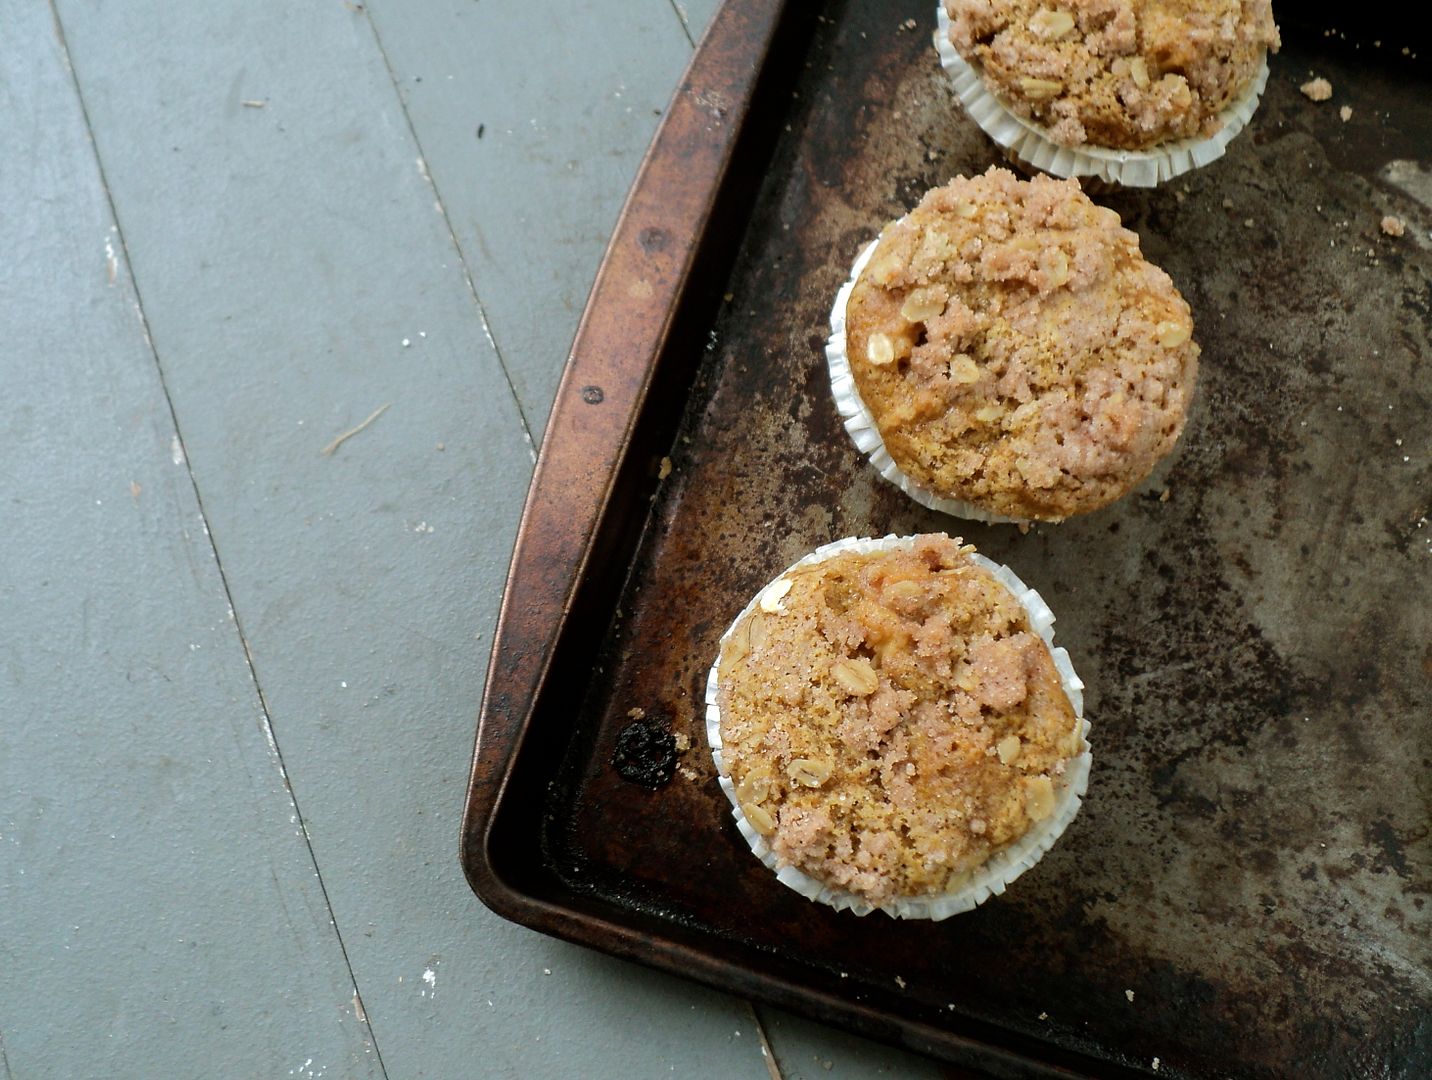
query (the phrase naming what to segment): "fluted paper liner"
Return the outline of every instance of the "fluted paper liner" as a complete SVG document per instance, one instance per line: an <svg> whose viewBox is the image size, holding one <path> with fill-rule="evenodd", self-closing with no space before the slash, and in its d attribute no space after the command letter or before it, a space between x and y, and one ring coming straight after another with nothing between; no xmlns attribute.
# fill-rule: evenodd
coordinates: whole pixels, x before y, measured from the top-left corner
<svg viewBox="0 0 1432 1080"><path fill-rule="evenodd" d="M1023 520L1001 515L966 502L942 497L904 473L889 454L872 414L861 397L853 376L847 351L846 310L854 285L867 264L879 242L878 237L863 250L853 265L850 278L839 290L830 317L831 332L825 350L834 401L846 429L856 446L882 477L899 488L915 501L931 509L957 517L984 523L1017 523Z"/></svg>
<svg viewBox="0 0 1432 1080"><path fill-rule="evenodd" d="M762 598L792 572L852 550L861 554L912 547L916 538L889 536L882 538L848 538L829 543L800 559L756 594L723 635L705 687L706 731L722 789L731 803L737 827L754 854L776 874L777 880L808 898L862 916L879 909L896 918L940 920L970 910L1005 888L1044 856L1076 816L1087 787L1092 758L1088 742L1089 722L1083 719L1083 683L1076 674L1066 650L1053 644L1053 613L1038 594L1008 568L973 552L968 557L1004 585L1026 610L1032 628L1048 647L1064 690L1078 719L1083 751L1069 761L1063 774L1055 778L1055 809L1048 818L1034 824L1019 840L999 851L947 893L915 897L897 897L877 905L857 895L823 883L792 866L782 864L763 836L752 826L741 811L732 780L723 760L718 699L720 653L734 629L751 614Z"/></svg>
<svg viewBox="0 0 1432 1080"><path fill-rule="evenodd" d="M1269 75L1266 55L1255 78L1239 98L1220 114L1221 127L1213 135L1172 141L1147 150L1121 150L1088 146L1070 147L1054 142L1040 126L1014 113L999 100L982 79L978 65L961 56L949 38L950 22L942 2L937 5L937 28L934 44L957 94L967 113L997 144L1028 165L1061 178L1094 177L1128 187L1152 188L1222 157L1229 143L1246 127L1257 108Z"/></svg>

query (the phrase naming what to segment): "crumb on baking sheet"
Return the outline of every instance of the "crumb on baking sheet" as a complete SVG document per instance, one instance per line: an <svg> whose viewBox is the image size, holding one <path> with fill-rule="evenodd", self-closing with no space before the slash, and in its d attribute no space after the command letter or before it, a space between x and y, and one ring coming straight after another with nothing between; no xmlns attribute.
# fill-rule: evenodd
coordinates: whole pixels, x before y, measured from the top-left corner
<svg viewBox="0 0 1432 1080"><path fill-rule="evenodd" d="M657 476L658 480L664 480L671 474L673 465L670 457L662 457L660 460L658 474Z"/></svg>
<svg viewBox="0 0 1432 1080"><path fill-rule="evenodd" d="M1340 107L1339 112L1340 119L1345 123L1349 121L1353 114L1353 110L1351 106L1345 105Z"/></svg>
<svg viewBox="0 0 1432 1080"><path fill-rule="evenodd" d="M1328 101L1332 96L1333 91L1331 83L1326 78L1318 77L1302 84L1299 89L1305 97L1315 102Z"/></svg>
<svg viewBox="0 0 1432 1080"><path fill-rule="evenodd" d="M1387 215L1382 218L1380 225L1381 231L1385 234L1392 237L1402 237L1405 233L1405 224L1402 219L1392 215Z"/></svg>
<svg viewBox="0 0 1432 1080"><path fill-rule="evenodd" d="M678 753L683 753L690 749L691 743L690 738L685 732L678 732L673 735L675 748Z"/></svg>

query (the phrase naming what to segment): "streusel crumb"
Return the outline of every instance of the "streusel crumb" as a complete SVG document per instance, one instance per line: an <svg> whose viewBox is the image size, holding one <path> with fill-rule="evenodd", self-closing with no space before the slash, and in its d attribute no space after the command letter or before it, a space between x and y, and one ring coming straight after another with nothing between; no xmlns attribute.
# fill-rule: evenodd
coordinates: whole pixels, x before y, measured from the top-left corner
<svg viewBox="0 0 1432 1080"><path fill-rule="evenodd" d="M908 548L865 554L847 552L788 574L793 585L775 614L756 607L729 635L718 664L718 693L724 758L745 817L768 841L780 860L829 885L874 901L944 893L1053 812L1056 789L1069 761L1082 751L1082 735L1046 644L1031 630L1025 610L1004 586L970 560L958 539L927 534Z"/></svg>
<svg viewBox="0 0 1432 1080"><path fill-rule="evenodd" d="M1198 354L1190 309L1163 271L1143 260L1137 235L1121 227L1117 213L1091 203L1073 180L1018 180L1005 169L934 188L908 216L886 228L847 305L847 350L856 385L894 461L905 474L942 497L958 499L1015 519L1057 520L1106 505L1142 481L1178 438L1195 384Z"/></svg>
<svg viewBox="0 0 1432 1080"><path fill-rule="evenodd" d="M1169 140L1214 134L1221 125L1219 117L1253 83L1266 51L1277 51L1280 41L1269 0L945 0L952 44L965 59L978 65L987 86L1015 112L1044 126L1055 143L1143 150Z"/></svg>

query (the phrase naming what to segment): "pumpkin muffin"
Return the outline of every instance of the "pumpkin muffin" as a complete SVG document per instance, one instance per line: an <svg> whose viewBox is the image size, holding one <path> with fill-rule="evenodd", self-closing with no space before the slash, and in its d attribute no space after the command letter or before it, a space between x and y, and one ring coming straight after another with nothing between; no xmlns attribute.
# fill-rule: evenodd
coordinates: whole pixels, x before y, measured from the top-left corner
<svg viewBox="0 0 1432 1080"><path fill-rule="evenodd" d="M747 840L784 882L811 897L863 914L878 907L901 917L941 918L973 907L1036 862L1073 818L1087 779L1088 759L1079 683L1063 649L1052 650L1049 609L1013 575L942 533L905 538L839 541L808 556L762 590L726 633L708 690L708 729L722 781Z"/></svg>
<svg viewBox="0 0 1432 1080"><path fill-rule="evenodd" d="M975 178L958 178L928 193L910 214L887 227L837 304L831 323L844 323L828 348L834 389L843 413L866 411L896 469L927 494L969 505L1004 519L1056 521L1103 507L1135 487L1173 447L1183 427L1195 383L1198 353L1190 309L1166 274L1142 258L1137 235L1121 227L1117 213L1091 203L1075 181L1022 180L996 167ZM848 365L855 401L845 401L844 365Z"/></svg>
<svg viewBox="0 0 1432 1080"><path fill-rule="evenodd" d="M1264 65L1265 53L1279 49L1280 39L1269 0L943 0L948 39L958 54L977 69L992 93L1012 112L1038 125L1052 141L1063 146L1145 150L1171 141L1213 136L1224 126L1226 111L1249 92Z"/></svg>

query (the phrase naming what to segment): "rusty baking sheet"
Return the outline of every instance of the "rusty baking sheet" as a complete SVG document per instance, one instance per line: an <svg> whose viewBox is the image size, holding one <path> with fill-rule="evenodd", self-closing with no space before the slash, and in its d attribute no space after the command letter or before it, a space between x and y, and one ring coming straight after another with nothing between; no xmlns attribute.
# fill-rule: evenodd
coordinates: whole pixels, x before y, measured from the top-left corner
<svg viewBox="0 0 1432 1080"><path fill-rule="evenodd" d="M1098 514L1028 532L956 522L919 509L877 477L847 440L831 403L821 352L830 300L860 245L934 183L993 164L998 152L956 109L930 46L933 3L858 0L821 7L728 0L698 53L632 192L586 312L549 426L518 542L487 685L461 845L473 888L494 909L525 924L1003 1076L1432 1077L1432 415L1426 359L1432 326L1432 85L1422 60L1289 27L1260 114L1223 160L1158 191L1105 196L1189 298L1204 351L1198 398L1179 448L1141 491ZM1095 761L1087 804L1061 842L1003 898L938 925L855 917L811 904L777 883L737 836L703 745L700 692L720 634L754 589L806 551L837 536L957 530L1035 585L1059 615L1058 634L1087 682ZM1314 106L1296 88L1315 71L1333 82L1333 101ZM1400 239L1379 230L1385 214L1407 223ZM663 733L692 747L664 761Z"/></svg>

